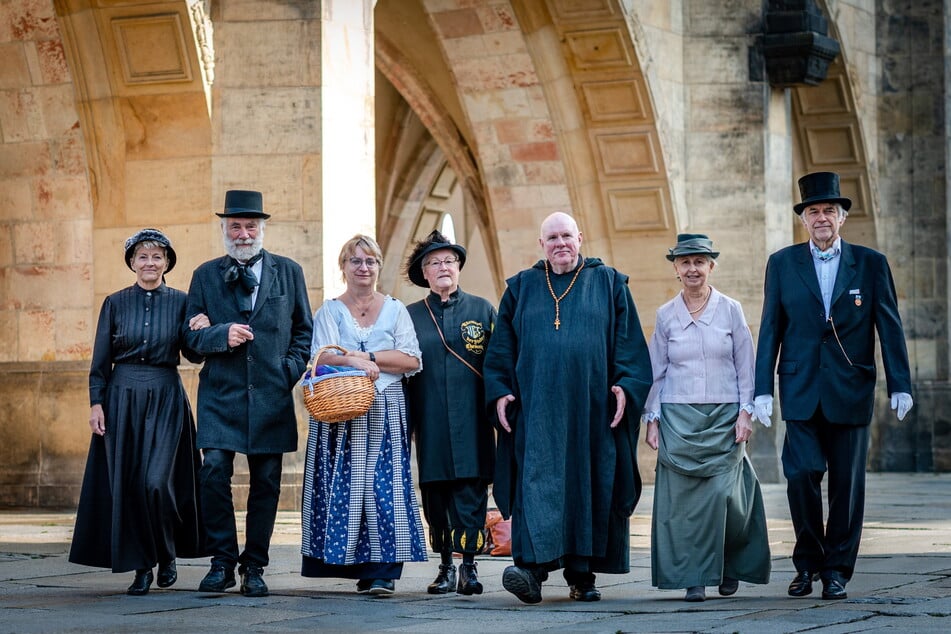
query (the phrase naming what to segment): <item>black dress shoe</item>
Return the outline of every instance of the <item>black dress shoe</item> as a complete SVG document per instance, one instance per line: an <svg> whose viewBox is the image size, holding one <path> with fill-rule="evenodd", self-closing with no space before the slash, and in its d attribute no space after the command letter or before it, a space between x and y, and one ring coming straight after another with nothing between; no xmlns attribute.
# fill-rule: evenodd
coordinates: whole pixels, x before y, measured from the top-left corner
<svg viewBox="0 0 951 634"><path fill-rule="evenodd" d="M269 595L269 589L263 579L263 568L257 564L242 564L239 571L241 578L240 594L249 597L264 597Z"/></svg>
<svg viewBox="0 0 951 634"><path fill-rule="evenodd" d="M569 595L571 599L582 602L591 602L598 601L602 598L600 592L593 583L589 584L571 585Z"/></svg>
<svg viewBox="0 0 951 634"><path fill-rule="evenodd" d="M819 574L805 570L798 571L796 576L789 586L788 591L788 596L798 597L809 596L812 592L812 587L813 581L818 580Z"/></svg>
<svg viewBox="0 0 951 634"><path fill-rule="evenodd" d="M434 581L428 585L427 590L428 594L446 594L451 591L455 591L456 581L456 568L454 564L440 564L438 573Z"/></svg>
<svg viewBox="0 0 951 634"><path fill-rule="evenodd" d="M151 569L136 570L136 572L133 583L127 588L127 595L140 596L146 595L149 591L150 586L153 581L153 573Z"/></svg>
<svg viewBox="0 0 951 634"><path fill-rule="evenodd" d="M516 596L521 601L528 604L536 604L542 601L541 588L541 582L533 571L513 565L508 567L503 571L502 584L505 589Z"/></svg>
<svg viewBox="0 0 951 634"><path fill-rule="evenodd" d="M721 596L731 596L737 592L739 584L739 580L728 577L724 577L721 583L718 587L718 591Z"/></svg>
<svg viewBox="0 0 951 634"><path fill-rule="evenodd" d="M848 596L843 583L836 579L823 579L823 585L822 598L826 600L834 600L847 599Z"/></svg>
<svg viewBox="0 0 951 634"><path fill-rule="evenodd" d="M480 596L483 592L483 584L478 580L477 569L477 564L474 562L470 563L462 563L460 566L457 593L468 596L475 594Z"/></svg>
<svg viewBox="0 0 951 634"><path fill-rule="evenodd" d="M161 588L166 588L172 586L177 580L177 568L175 560L173 560L166 564L159 564L156 585Z"/></svg>
<svg viewBox="0 0 951 634"><path fill-rule="evenodd" d="M383 597L393 595L395 592L395 581L388 579L374 579L369 589L369 594L372 596L379 596Z"/></svg>
<svg viewBox="0 0 951 634"><path fill-rule="evenodd" d="M234 569L222 563L213 562L209 571L200 583L199 592L222 592L236 585Z"/></svg>

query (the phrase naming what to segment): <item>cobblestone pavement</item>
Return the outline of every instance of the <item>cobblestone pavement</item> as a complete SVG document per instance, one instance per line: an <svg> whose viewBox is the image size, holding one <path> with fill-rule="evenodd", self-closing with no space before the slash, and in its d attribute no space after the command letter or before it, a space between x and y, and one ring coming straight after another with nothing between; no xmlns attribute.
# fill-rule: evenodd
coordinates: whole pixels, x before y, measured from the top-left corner
<svg viewBox="0 0 951 634"><path fill-rule="evenodd" d="M288 511L279 515L266 576L272 596L250 600L233 591L221 595L197 593L197 585L207 569L207 560L179 560L179 582L168 590L154 589L145 597L128 597L124 591L133 576L70 564L66 559L74 514L0 511L0 632L291 632L295 631L348 632L362 631L455 633L548 631L553 632L748 632L758 634L789 632L845 633L850 632L951 632L951 474L870 474L868 484L865 528L857 570L846 601L822 601L818 591L802 600L786 597L786 588L794 573L790 559L792 536L783 485L764 485L773 560L772 582L762 587L743 583L736 595L723 599L711 588L705 603L684 603L682 591L662 591L650 587L650 515L652 490L648 488L632 520L631 573L624 575L600 575L597 581L604 598L596 603L572 602L559 572L543 588L544 602L529 607L501 588L501 571L512 561L507 558L479 557L479 573L487 591L482 596L426 595L425 588L435 574L436 562L407 564L394 597L376 598L355 594L353 581L305 579L299 575L300 516Z"/></svg>

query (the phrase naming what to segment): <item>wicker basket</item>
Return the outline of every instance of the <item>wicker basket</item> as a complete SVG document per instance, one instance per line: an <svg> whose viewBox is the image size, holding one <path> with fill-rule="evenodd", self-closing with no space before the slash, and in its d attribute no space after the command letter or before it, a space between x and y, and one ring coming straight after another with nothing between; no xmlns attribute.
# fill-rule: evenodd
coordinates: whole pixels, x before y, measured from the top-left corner
<svg viewBox="0 0 951 634"><path fill-rule="evenodd" d="M347 350L334 344L319 349L310 364L301 381L304 404L313 418L320 421L334 423L350 420L366 414L371 406L375 396L374 382L361 371L335 373L318 376L311 376L312 369L316 371L315 362L325 350L336 349L346 354Z"/></svg>

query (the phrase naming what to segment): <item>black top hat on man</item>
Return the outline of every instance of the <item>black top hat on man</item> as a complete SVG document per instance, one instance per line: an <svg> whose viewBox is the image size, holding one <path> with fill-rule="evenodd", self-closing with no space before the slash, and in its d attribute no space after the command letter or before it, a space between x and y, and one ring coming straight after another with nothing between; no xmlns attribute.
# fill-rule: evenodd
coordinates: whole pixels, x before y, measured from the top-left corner
<svg viewBox="0 0 951 634"><path fill-rule="evenodd" d="M246 190L230 190L226 192L224 208L223 213L216 213L219 217L226 218L232 218L236 217L247 218L259 218L266 219L271 216L263 211L263 197L261 192Z"/></svg>
<svg viewBox="0 0 951 634"><path fill-rule="evenodd" d="M801 214L806 207L822 202L832 202L839 203L845 211L849 210L852 203L851 199L840 196L840 183L839 174L832 172L816 172L805 175L798 181L802 202L793 206L796 214Z"/></svg>

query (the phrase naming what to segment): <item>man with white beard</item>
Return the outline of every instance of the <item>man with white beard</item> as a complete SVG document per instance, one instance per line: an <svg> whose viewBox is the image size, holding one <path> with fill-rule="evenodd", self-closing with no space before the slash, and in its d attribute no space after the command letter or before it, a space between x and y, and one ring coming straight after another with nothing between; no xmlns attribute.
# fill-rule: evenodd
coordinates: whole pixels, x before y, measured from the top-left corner
<svg viewBox="0 0 951 634"><path fill-rule="evenodd" d="M239 565L241 595L257 597L269 594L263 578L279 500L283 453L297 449L297 424L292 393L309 360L312 331L312 315L301 267L294 261L263 250L264 228L269 215L264 212L261 192L236 190L226 192L224 211L219 214L226 255L203 264L194 271L188 294L186 340L188 346L206 358L199 377L197 409L197 444L204 454L200 477L201 511L211 568L199 586L199 592L223 592L236 584L234 568ZM235 453L246 454L250 474L244 550L239 554L231 486Z"/></svg>

